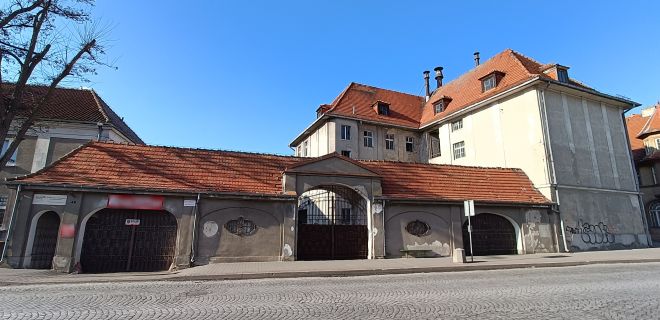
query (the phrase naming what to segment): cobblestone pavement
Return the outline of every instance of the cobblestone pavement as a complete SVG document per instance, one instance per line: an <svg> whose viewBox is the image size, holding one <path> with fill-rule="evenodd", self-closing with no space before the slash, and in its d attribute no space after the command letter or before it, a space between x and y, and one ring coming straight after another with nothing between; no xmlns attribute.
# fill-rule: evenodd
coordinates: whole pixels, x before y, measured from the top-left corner
<svg viewBox="0 0 660 320"><path fill-rule="evenodd" d="M313 278L191 282L171 281L124 283L57 284L0 287L0 319L90 319L94 318L163 319L270 319L278 318L297 319L303 318L344 319L457 319L477 317L487 319L527 319L532 317L543 319L660 319L660 263L595 265L574 267L503 270L333 278Z"/></svg>

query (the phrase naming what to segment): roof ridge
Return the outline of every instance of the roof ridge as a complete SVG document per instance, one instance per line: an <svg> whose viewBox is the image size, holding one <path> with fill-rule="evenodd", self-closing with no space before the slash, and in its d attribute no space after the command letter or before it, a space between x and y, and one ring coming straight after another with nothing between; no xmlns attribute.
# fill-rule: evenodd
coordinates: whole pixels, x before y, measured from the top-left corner
<svg viewBox="0 0 660 320"><path fill-rule="evenodd" d="M508 51L523 68L529 75L536 75L540 74L540 73L539 69L534 72L528 68L525 64L521 59L525 59L531 62L536 64L540 67L539 68L543 65L541 63L516 51L511 49L508 49L504 51Z"/></svg>
<svg viewBox="0 0 660 320"><path fill-rule="evenodd" d="M309 157L300 157L293 155L286 155L271 153L254 152L246 151L229 150L223 149L201 148L190 147L168 146L164 145L144 144L140 144L124 142L110 141L91 141L95 144L123 145L141 147L147 148L187 150L194 151L220 152L225 153L234 153L239 154L254 155L273 156L287 158L302 159L311 158Z"/></svg>
<svg viewBox="0 0 660 320"><path fill-rule="evenodd" d="M402 94L415 97L417 98L424 99L424 98L425 97L414 94L404 92L390 89L378 87L370 85L354 82L351 83L362 86L380 90L388 91L399 94Z"/></svg>
<svg viewBox="0 0 660 320"><path fill-rule="evenodd" d="M90 90L85 90L87 91L91 94L99 110L99 111L105 119L105 123L110 122L110 119L99 101L100 98L93 89L88 89Z"/></svg>

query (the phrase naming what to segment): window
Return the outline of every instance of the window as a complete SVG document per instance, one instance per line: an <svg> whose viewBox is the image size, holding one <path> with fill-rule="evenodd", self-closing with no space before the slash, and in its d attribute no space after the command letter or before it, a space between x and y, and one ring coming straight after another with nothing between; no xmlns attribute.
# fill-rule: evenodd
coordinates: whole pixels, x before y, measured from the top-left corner
<svg viewBox="0 0 660 320"><path fill-rule="evenodd" d="M342 156L349 157L350 159L351 155L351 151L346 150L342 150L341 153Z"/></svg>
<svg viewBox="0 0 660 320"><path fill-rule="evenodd" d="M297 151L296 155L298 156L302 156L302 147L303 146L299 145L298 144Z"/></svg>
<svg viewBox="0 0 660 320"><path fill-rule="evenodd" d="M341 224L346 225L350 225L351 223L351 208L341 208Z"/></svg>
<svg viewBox="0 0 660 320"><path fill-rule="evenodd" d="M493 75L487 77L482 80L482 87L484 92L496 87L496 77L493 73Z"/></svg>
<svg viewBox="0 0 660 320"><path fill-rule="evenodd" d="M453 153L454 159L457 159L465 157L465 146L464 141L462 141L453 144Z"/></svg>
<svg viewBox="0 0 660 320"><path fill-rule="evenodd" d="M453 132L459 130L463 128L463 123L462 119L456 121L451 123L451 131Z"/></svg>
<svg viewBox="0 0 660 320"><path fill-rule="evenodd" d="M364 131L364 146L367 147L373 147L373 132L369 131Z"/></svg>
<svg viewBox="0 0 660 320"><path fill-rule="evenodd" d="M386 133L385 138L386 149L390 150L394 150L394 134L387 134Z"/></svg>
<svg viewBox="0 0 660 320"><path fill-rule="evenodd" d="M413 152L414 140L414 138L412 137L406 137L406 145L405 147L407 152Z"/></svg>
<svg viewBox="0 0 660 320"><path fill-rule="evenodd" d="M433 158L441 156L440 145L440 141L436 134L435 136L431 135L429 136L430 144L429 154L430 158Z"/></svg>
<svg viewBox="0 0 660 320"><path fill-rule="evenodd" d="M389 114L389 104L382 102L378 102L377 104L377 108L378 114L388 116Z"/></svg>
<svg viewBox="0 0 660 320"><path fill-rule="evenodd" d="M308 156L308 141L304 141L303 144L303 156L306 157Z"/></svg>
<svg viewBox="0 0 660 320"><path fill-rule="evenodd" d="M656 139L655 138L656 150L660 150L660 138Z"/></svg>
<svg viewBox="0 0 660 320"><path fill-rule="evenodd" d="M557 69L558 80L563 83L567 83L569 82L568 73L566 69Z"/></svg>
<svg viewBox="0 0 660 320"><path fill-rule="evenodd" d="M9 146L12 142L12 140L8 139L7 138L4 142L1 153L0 155L4 155L7 150L8 150ZM17 151L19 150L16 150L7 163L7 166L14 166L16 165Z"/></svg>
<svg viewBox="0 0 660 320"><path fill-rule="evenodd" d="M445 101L441 100L437 102L433 105L434 107L434 114L437 114L442 112L443 110L444 112L444 102Z"/></svg>
<svg viewBox="0 0 660 320"><path fill-rule="evenodd" d="M341 139L344 140L350 140L351 138L351 126L347 125L341 125Z"/></svg>
<svg viewBox="0 0 660 320"><path fill-rule="evenodd" d="M650 227L660 227L660 201L655 200L651 203L649 207L649 219L648 219Z"/></svg>

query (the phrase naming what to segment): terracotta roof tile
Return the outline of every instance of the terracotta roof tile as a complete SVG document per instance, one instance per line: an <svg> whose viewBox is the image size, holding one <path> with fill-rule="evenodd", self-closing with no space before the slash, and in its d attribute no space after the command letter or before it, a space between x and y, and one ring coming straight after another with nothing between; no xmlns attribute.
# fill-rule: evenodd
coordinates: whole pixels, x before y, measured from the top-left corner
<svg viewBox="0 0 660 320"><path fill-rule="evenodd" d="M640 114L634 114L626 117L626 125L628 132L628 139L629 139L633 155L635 161L641 160L645 155L645 148L643 140L637 137L648 120L648 117L644 117Z"/></svg>
<svg viewBox="0 0 660 320"><path fill-rule="evenodd" d="M648 135L660 132L660 112L657 111L660 109L660 104L656 104L658 105L654 106L655 109L649 119L647 120L639 131L637 131L637 138L643 139Z"/></svg>
<svg viewBox="0 0 660 320"><path fill-rule="evenodd" d="M236 152L94 142L90 142L49 166L33 174L8 180L26 183L77 187L150 190L178 192L241 193L267 195L282 195L282 174L287 167L294 167L301 162L309 161L309 158ZM468 199L491 202L545 204L549 203L534 187L525 174L518 169L503 169L372 161L359 161L358 164L373 171L381 176L384 196L393 198L426 199L453 201Z"/></svg>
<svg viewBox="0 0 660 320"><path fill-rule="evenodd" d="M73 121L96 123L101 122L109 124L113 126L134 143L144 143L134 131L92 90L86 89L56 88L50 101L40 112L37 118L40 120L50 120ZM31 104L35 103L46 93L47 87L41 86L27 86L24 98L24 104ZM19 112L18 116L26 116L25 111ZM4 88L10 88L12 84L4 84Z"/></svg>

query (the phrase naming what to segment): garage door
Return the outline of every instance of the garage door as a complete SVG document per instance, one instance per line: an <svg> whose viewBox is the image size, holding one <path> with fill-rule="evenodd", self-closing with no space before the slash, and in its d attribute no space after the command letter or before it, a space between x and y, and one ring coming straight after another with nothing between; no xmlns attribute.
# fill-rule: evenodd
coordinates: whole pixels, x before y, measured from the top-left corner
<svg viewBox="0 0 660 320"><path fill-rule="evenodd" d="M88 221L86 226L81 257L81 265L82 271L88 273L154 271L168 270L173 261L176 243L177 228L176 219L173 215L166 211L114 209L104 209L93 215Z"/></svg>
<svg viewBox="0 0 660 320"><path fill-rule="evenodd" d="M473 231L472 236L472 246L474 251L474 255L498 255L517 254L517 237L515 228L506 218L494 214L482 213L471 218L471 222ZM470 255L468 225L466 221L463 226L463 241L466 254Z"/></svg>

